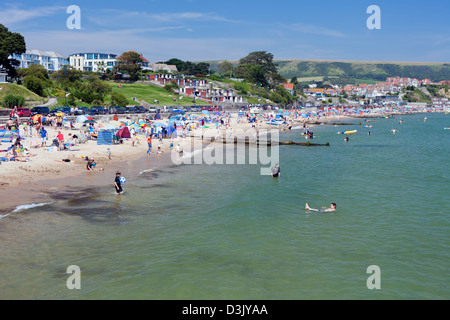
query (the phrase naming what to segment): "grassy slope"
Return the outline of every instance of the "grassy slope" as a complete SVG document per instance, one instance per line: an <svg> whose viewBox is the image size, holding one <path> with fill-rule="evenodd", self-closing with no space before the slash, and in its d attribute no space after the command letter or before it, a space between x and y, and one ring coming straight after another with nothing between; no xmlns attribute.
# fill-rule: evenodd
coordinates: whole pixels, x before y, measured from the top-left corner
<svg viewBox="0 0 450 320"><path fill-rule="evenodd" d="M30 103L42 103L46 101L47 99L41 97L30 91L24 87L25 86L9 83L4 83L0 84L0 102L4 100L2 99L8 94L10 94L18 96L23 96L27 102L24 104L28 105Z"/></svg>
<svg viewBox="0 0 450 320"><path fill-rule="evenodd" d="M177 99L177 95L170 93L164 89L159 87L146 84L137 83L131 84L120 84L123 86L119 88L117 83L111 81L107 84L111 86L113 91L119 92L125 95L130 105L138 105L138 103L132 100L132 96L139 100L143 100L148 103L153 104L153 100L158 100L160 105L171 105L178 104L178 100L174 101L173 102L173 98ZM193 105L192 99L187 97L183 97L180 101L180 105ZM198 100L197 104L206 104L206 102ZM110 102L110 96L107 96L106 102Z"/></svg>

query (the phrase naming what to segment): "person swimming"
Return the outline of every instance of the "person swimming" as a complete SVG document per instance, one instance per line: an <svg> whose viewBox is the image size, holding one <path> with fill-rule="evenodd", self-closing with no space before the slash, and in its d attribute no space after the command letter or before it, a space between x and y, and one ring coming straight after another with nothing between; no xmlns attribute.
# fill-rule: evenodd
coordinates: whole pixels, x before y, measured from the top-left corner
<svg viewBox="0 0 450 320"><path fill-rule="evenodd" d="M336 210L336 203L331 203L330 208L324 209L318 209L310 208L308 204L309 203L306 203L305 208L305 209L309 211L324 212L332 212Z"/></svg>

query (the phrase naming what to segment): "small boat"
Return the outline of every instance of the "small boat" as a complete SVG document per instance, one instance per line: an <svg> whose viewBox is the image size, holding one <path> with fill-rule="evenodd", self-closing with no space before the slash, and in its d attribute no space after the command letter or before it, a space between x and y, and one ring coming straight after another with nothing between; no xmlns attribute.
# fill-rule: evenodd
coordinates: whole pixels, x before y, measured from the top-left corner
<svg viewBox="0 0 450 320"><path fill-rule="evenodd" d="M282 125L287 123L283 121L279 121L273 120L271 121L266 123L266 124L273 125Z"/></svg>
<svg viewBox="0 0 450 320"><path fill-rule="evenodd" d="M337 132L337 134L347 134L345 135L352 134L356 134L357 132L357 130L350 130L342 132Z"/></svg>

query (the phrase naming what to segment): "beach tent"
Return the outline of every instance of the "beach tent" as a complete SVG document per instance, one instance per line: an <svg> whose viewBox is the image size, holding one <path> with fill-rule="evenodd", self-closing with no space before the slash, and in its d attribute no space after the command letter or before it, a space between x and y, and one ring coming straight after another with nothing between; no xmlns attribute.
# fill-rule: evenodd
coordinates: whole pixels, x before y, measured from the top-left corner
<svg viewBox="0 0 450 320"><path fill-rule="evenodd" d="M131 138L131 135L129 130L128 127L124 127L122 128L118 131L116 135L120 138Z"/></svg>
<svg viewBox="0 0 450 320"><path fill-rule="evenodd" d="M156 113L154 117L154 120L160 120L161 118L161 117L160 113Z"/></svg>

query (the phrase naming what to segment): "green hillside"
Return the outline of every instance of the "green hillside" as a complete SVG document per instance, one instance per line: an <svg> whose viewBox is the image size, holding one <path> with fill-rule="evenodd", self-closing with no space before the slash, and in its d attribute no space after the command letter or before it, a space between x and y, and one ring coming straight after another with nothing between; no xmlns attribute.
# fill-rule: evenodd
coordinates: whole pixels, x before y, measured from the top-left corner
<svg viewBox="0 0 450 320"><path fill-rule="evenodd" d="M428 78L433 81L440 81L450 79L450 63L392 62L362 61L324 61L302 60L277 60L279 73L284 77L289 79L295 76L299 78L318 77L326 77L334 79L347 79L345 78L379 81L385 81L386 78L395 76L416 78L421 79Z"/></svg>
<svg viewBox="0 0 450 320"><path fill-rule="evenodd" d="M1 83L0 86L0 102L3 101L4 97L9 94L11 94L17 96L22 96L24 97L26 101L25 105L27 106L36 104L40 104L45 103L46 99L39 96L25 88L24 86L10 83Z"/></svg>
<svg viewBox="0 0 450 320"><path fill-rule="evenodd" d="M385 81L387 77L393 77L397 76L421 79L427 78L434 81L450 80L450 63L418 62L395 62L373 61L345 61L311 60L293 60L273 60L278 66L278 71L284 78L289 79L295 76L301 81L323 81L323 78L327 78L337 83L359 83L363 82L367 83L374 82ZM221 61L206 61L210 63L212 71L217 71ZM236 67L240 61L229 61Z"/></svg>
<svg viewBox="0 0 450 320"><path fill-rule="evenodd" d="M160 105L171 105L178 104L177 95L170 93L164 89L159 87L147 84L140 83L126 84L120 83L121 87L117 86L120 84L110 81L108 83L111 87L113 91L116 91L121 93L127 98L130 105L138 105L132 98L136 98L141 101L144 101L152 105L154 100L158 100ZM193 105L192 98L184 97L180 99L180 105ZM205 101L201 102L198 100L197 104L205 104ZM109 102L110 96L108 96L105 102ZM175 97L176 101L173 100Z"/></svg>

